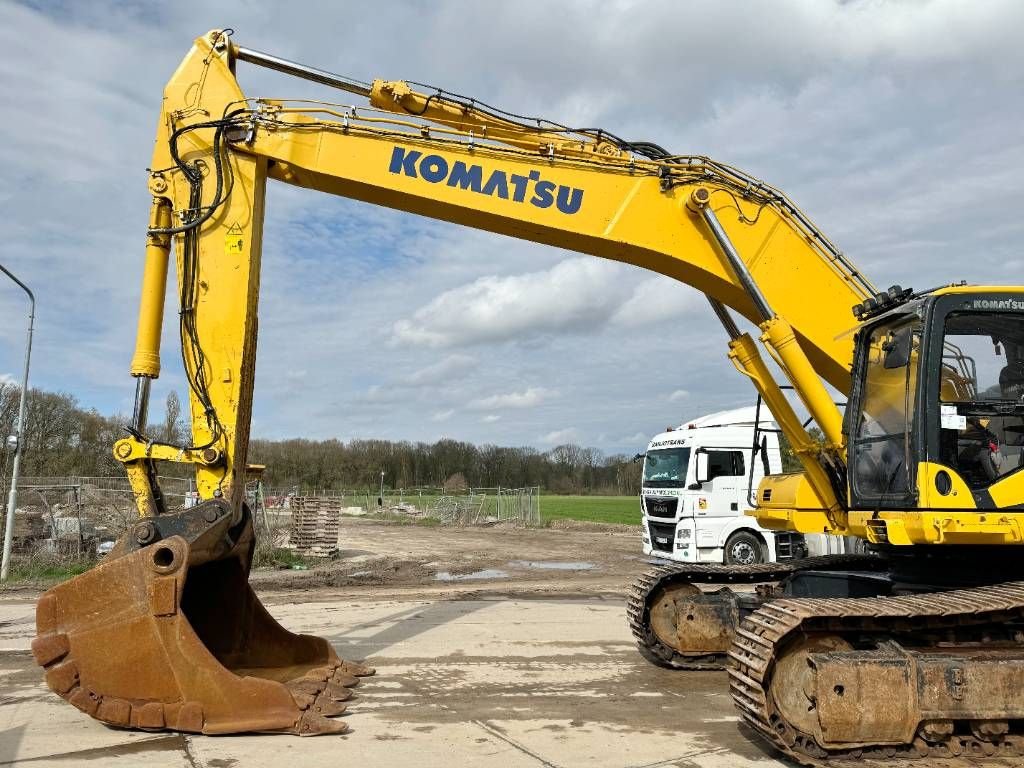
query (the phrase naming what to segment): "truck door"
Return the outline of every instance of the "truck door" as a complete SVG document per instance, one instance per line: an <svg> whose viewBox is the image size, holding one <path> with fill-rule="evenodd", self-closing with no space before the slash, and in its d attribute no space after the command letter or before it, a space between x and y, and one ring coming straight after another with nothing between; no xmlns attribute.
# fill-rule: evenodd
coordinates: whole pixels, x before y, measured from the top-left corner
<svg viewBox="0 0 1024 768"><path fill-rule="evenodd" d="M703 450L708 456L708 480L703 484L697 503L696 515L698 519L698 529L708 531L703 537L698 531L698 546L719 546L719 533L729 519L743 514L747 482L745 452L737 449L724 449L708 448Z"/></svg>

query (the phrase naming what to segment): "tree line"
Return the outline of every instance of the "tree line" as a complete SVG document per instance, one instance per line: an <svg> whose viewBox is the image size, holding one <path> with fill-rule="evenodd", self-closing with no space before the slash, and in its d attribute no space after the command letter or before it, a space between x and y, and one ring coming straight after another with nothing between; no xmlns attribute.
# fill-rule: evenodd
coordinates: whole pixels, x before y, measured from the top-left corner
<svg viewBox="0 0 1024 768"><path fill-rule="evenodd" d="M538 486L549 493L631 495L639 492L641 467L624 455L605 455L600 450L566 443L544 452L529 446L515 447L476 444L446 438L433 443L360 439L348 441L295 439L281 440L252 439L248 461L266 465L264 483L273 488L332 489L378 488L383 471L385 488L439 487L464 484L473 487L515 487ZM27 399L26 428L23 435L22 474L36 476L120 476L123 470L110 451L115 441L125 435L126 415L106 415L80 405L72 394L31 389ZM148 426L148 434L156 439L175 443L186 438L181 404L175 392L168 394L163 421ZM0 384L0 436L12 435L17 416L19 388L10 382ZM184 466L163 465L162 474L183 475L188 471ZM5 478L8 473L9 450L5 450Z"/></svg>

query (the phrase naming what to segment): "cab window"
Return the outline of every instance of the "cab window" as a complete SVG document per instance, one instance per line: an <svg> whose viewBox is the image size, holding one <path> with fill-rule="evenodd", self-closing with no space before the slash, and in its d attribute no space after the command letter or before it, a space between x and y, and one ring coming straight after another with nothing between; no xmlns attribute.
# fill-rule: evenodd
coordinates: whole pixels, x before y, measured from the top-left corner
<svg viewBox="0 0 1024 768"><path fill-rule="evenodd" d="M940 462L955 469L972 490L984 489L1024 465L1024 321L1024 317L1016 313L953 312L945 320L940 388Z"/></svg>
<svg viewBox="0 0 1024 768"><path fill-rule="evenodd" d="M886 506L887 501L895 505L901 505L913 487L915 464L913 460L912 432L915 410L922 325L917 319L874 328L867 341L860 391L860 405L856 423L851 461L853 489L858 502Z"/></svg>
<svg viewBox="0 0 1024 768"><path fill-rule="evenodd" d="M741 451L708 450L708 468L709 480L722 476L745 476L744 453Z"/></svg>

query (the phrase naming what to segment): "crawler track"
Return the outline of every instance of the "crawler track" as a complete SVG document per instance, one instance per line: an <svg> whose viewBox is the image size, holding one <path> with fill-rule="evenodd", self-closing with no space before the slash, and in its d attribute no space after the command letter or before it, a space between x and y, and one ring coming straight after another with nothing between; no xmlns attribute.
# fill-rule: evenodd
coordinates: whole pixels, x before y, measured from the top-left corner
<svg viewBox="0 0 1024 768"><path fill-rule="evenodd" d="M806 766L856 768L900 768L959 768L963 766L1024 766L1024 736L1012 735L997 743L962 735L952 735L942 743L929 743L919 737L907 745L825 751L807 734L802 734L782 717L770 693L772 673L788 641L803 633L867 634L881 637L892 635L896 627L919 638L941 631L951 633L982 630L1024 620L1024 581L998 585L922 595L850 599L778 599L765 604L743 621L729 652L731 693L744 721L785 755Z"/></svg>
<svg viewBox="0 0 1024 768"><path fill-rule="evenodd" d="M627 619L641 653L654 663L679 670L720 670L726 667L728 656L727 652L696 655L680 653L659 640L651 629L650 622L651 601L660 588L677 584L723 585L776 584L793 573L803 570L835 570L868 567L881 563L881 559L870 555L825 555L796 561L740 566L713 564L675 564L655 567L642 574L631 586L627 594Z"/></svg>

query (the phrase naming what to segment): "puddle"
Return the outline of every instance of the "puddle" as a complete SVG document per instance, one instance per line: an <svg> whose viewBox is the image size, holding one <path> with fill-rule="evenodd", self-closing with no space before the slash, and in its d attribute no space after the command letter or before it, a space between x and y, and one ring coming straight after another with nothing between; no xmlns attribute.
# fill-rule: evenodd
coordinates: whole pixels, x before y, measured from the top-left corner
<svg viewBox="0 0 1024 768"><path fill-rule="evenodd" d="M494 579L507 578L508 574L504 571L496 569L486 569L478 571L464 574L453 574L447 571L443 571L437 572L434 576L434 580L439 581L459 581L479 579Z"/></svg>
<svg viewBox="0 0 1024 768"><path fill-rule="evenodd" d="M525 561L521 560L509 562L508 565L514 568L523 568L549 570L578 571L595 569L595 564L588 562L530 561Z"/></svg>

